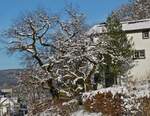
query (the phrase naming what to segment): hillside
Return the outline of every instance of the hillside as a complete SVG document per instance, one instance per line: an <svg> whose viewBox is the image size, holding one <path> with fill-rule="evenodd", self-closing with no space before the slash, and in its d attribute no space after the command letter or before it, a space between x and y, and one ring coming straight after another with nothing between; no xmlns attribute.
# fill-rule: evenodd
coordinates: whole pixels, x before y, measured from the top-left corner
<svg viewBox="0 0 150 116"><path fill-rule="evenodd" d="M16 78L18 74L22 71L24 70L22 69L10 69L6 70L0 70L0 88L11 86L15 86L17 83L17 78Z"/></svg>

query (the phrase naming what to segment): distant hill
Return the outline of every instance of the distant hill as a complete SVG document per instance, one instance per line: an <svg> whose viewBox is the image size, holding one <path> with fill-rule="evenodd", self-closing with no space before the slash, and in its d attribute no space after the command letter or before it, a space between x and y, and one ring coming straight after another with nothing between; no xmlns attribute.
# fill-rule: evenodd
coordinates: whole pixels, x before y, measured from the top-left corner
<svg viewBox="0 0 150 116"><path fill-rule="evenodd" d="M19 73L23 71L23 69L9 69L7 70L0 70L0 88L6 87L13 86L17 85L17 78L16 78Z"/></svg>

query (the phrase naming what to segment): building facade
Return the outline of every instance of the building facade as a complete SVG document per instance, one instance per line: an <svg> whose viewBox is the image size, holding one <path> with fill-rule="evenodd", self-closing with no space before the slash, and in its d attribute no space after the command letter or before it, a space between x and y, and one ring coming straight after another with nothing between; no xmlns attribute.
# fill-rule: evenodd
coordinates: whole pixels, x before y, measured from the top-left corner
<svg viewBox="0 0 150 116"><path fill-rule="evenodd" d="M129 40L130 38L133 44L134 53L133 60L134 58L133 65L134 65L127 73L128 76L130 80L135 82L135 81L139 82L138 81L150 80L150 19L142 19L144 20L139 20L131 21L121 22L122 26L122 30L125 31L128 38ZM90 34L95 34L95 35L99 33L99 34L107 32L106 28L105 27L105 23L104 23L93 26L90 30L89 33ZM97 39L96 36L94 42L97 41L98 37Z"/></svg>
<svg viewBox="0 0 150 116"><path fill-rule="evenodd" d="M134 67L130 70L128 75L132 77L130 78L135 81L148 80L150 80L150 19L145 19L143 20L138 20L134 21L122 22L122 28L126 33L128 38L131 39L132 39L133 43L134 43L133 48L135 50L134 55Z"/></svg>

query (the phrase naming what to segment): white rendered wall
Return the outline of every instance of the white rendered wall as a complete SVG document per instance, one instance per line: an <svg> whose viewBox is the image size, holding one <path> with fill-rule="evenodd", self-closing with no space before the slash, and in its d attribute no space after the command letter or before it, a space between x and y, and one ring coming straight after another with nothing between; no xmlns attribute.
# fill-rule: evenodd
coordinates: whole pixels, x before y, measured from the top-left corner
<svg viewBox="0 0 150 116"><path fill-rule="evenodd" d="M128 38L132 38L134 40L132 40L134 44L133 48L136 50L140 50L144 49L145 51L145 59L139 59L134 61L135 66L129 71L131 73L128 75L134 77L130 79L133 79L131 80L137 81L146 80L149 76L150 78L150 38L148 39L142 39L142 32L137 32L128 34L127 35Z"/></svg>

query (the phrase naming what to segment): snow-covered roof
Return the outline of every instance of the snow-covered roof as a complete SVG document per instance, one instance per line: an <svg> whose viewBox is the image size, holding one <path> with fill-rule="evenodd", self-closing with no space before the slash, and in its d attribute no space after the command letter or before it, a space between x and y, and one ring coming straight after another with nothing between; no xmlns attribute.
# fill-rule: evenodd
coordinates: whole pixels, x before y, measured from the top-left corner
<svg viewBox="0 0 150 116"><path fill-rule="evenodd" d="M95 34L107 32L106 31L105 23L102 23L100 24L95 25L86 33L90 35L91 34Z"/></svg>
<svg viewBox="0 0 150 116"><path fill-rule="evenodd" d="M125 31L136 31L141 30L150 29L150 19L142 19L144 20L139 20L129 21L121 22L122 24L122 29ZM98 34L106 32L106 30L105 23L101 23L103 24L98 24L93 26L88 32L88 34Z"/></svg>
<svg viewBox="0 0 150 116"><path fill-rule="evenodd" d="M122 29L125 31L132 31L141 30L150 29L150 19L142 19L144 20L139 20L131 21L121 22L122 24Z"/></svg>

